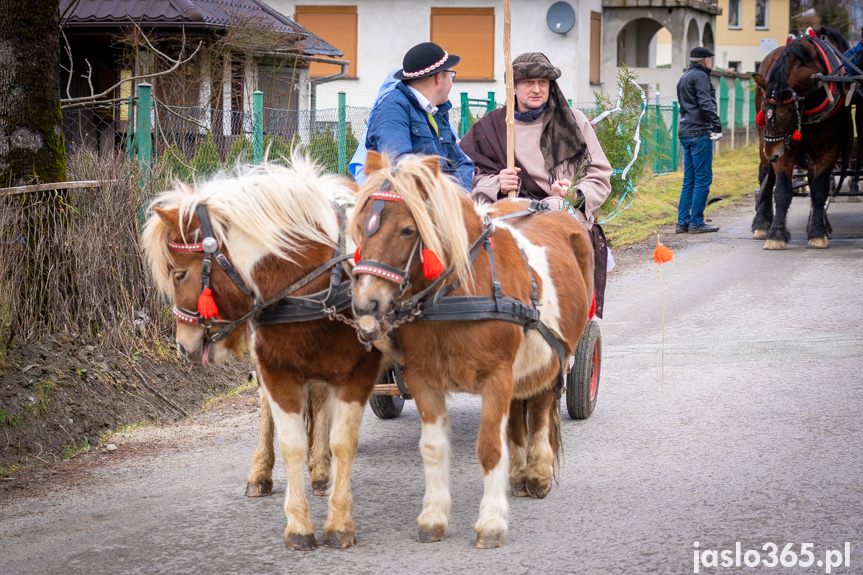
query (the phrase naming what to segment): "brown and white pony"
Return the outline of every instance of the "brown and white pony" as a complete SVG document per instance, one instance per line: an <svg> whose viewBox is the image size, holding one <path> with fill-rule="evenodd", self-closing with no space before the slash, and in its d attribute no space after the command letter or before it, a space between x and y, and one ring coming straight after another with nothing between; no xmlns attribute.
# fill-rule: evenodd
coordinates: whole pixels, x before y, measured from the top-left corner
<svg viewBox="0 0 863 575"><path fill-rule="evenodd" d="M352 299L361 336L371 341L396 323L403 350L403 375L422 419L421 448L427 485L418 524L420 542L443 540L451 505L449 482L449 424L445 395L458 391L482 395L482 417L476 449L484 474L484 492L475 526L477 548L500 547L508 526L507 478L515 495L542 498L551 490L556 458L560 447L560 409L556 386L561 368L561 359L538 331L502 319L486 308L481 317L425 322L430 309L462 296L475 295L485 302L515 302L515 307L539 311L539 320L557 336L566 358L573 353L588 320L593 278L593 250L587 229L570 215L555 211L495 220L527 210L530 200L506 200L487 206L476 205L451 178L441 172L438 158L407 155L395 165L371 151L366 164L367 177L348 227L360 247ZM491 218L491 239L477 255L472 247L487 230ZM415 307L401 307L431 287L431 292ZM446 273L433 280L437 261ZM400 307L406 316L392 315Z"/></svg>
<svg viewBox="0 0 863 575"><path fill-rule="evenodd" d="M761 198L752 228L757 239L762 229L767 228L764 248L770 250L785 250L790 234L785 223L792 197L792 176L794 165L807 155L812 209L807 229L808 247L827 249L831 232L826 210L834 169L839 159L847 156L849 146L850 113L844 104L846 89L844 83L815 81L815 74L829 75L839 68L839 61L826 40L807 35L792 41L779 51L766 76L756 74L752 77L763 92L759 115L762 156L770 162L770 170L776 173L774 194L775 214L764 191L769 182L763 182Z"/></svg>
<svg viewBox="0 0 863 575"><path fill-rule="evenodd" d="M324 544L336 547L353 546L355 539L350 478L364 408L381 369L381 354L375 350L370 353L359 343L354 329L322 314L336 282L340 289L349 285L347 273L338 266L350 249L340 248L340 229L346 219L338 207L354 201L353 191L345 179L319 173L312 161L295 156L291 169L272 165L248 169L235 177L224 175L193 188L182 185L155 198L154 213L148 220L141 240L159 290L174 297L177 347L180 355L193 362L214 363L228 358L242 344L239 330L223 338L225 332L246 324L258 376L276 427L268 429L266 413L249 483L251 491L267 490L272 483L272 438L275 433L285 465L288 482L284 509L287 517L286 544L292 549L316 548L315 530L303 488L303 465L310 444L303 418L310 382L326 383L323 411L330 417L330 422L317 421L312 433L316 445L329 443L333 469L333 483L324 530ZM299 309L319 314L317 318L285 323L278 319ZM321 478L313 472L313 482Z"/></svg>

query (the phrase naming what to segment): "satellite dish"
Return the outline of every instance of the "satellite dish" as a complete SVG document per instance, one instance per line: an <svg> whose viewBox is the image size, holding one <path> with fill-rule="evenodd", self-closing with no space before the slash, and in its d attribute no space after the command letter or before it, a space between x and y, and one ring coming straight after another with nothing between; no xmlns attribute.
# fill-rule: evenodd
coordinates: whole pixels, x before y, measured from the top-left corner
<svg viewBox="0 0 863 575"><path fill-rule="evenodd" d="M568 2L562 1L558 1L550 6L547 13L547 25L552 32L559 34L564 35L572 29L575 23L576 17L574 9Z"/></svg>

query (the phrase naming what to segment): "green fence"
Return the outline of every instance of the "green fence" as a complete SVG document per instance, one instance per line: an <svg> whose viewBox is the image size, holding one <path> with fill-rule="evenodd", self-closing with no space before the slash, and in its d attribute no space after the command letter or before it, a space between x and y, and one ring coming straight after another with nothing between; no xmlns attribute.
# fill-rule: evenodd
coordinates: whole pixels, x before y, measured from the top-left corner
<svg viewBox="0 0 863 575"><path fill-rule="evenodd" d="M156 166L164 173L186 180L200 179L216 171L244 163L259 163L265 158L271 162L285 162L294 149L307 153L328 171L347 174L350 159L362 139L371 108L347 106L345 95L340 93L339 108L307 111L263 108L261 92L255 92L252 112L168 105L152 98L148 84L139 85L138 96L120 104L100 105L64 111L64 132L69 153L74 153L74 147L85 145L99 149L106 146L121 147L148 167L141 171L144 178ZM668 105L649 105L641 126L641 152L650 158L653 173L676 171L681 156L677 135L679 113L678 104ZM499 105L492 91L484 98L471 98L464 92L449 115L459 134L463 136L476 120ZM734 79L734 127L754 126L753 91L744 89L739 79ZM724 81L720 83L719 100L720 115L723 125L727 127L730 116L728 87ZM576 105L591 119L600 114L595 104ZM749 96L749 114L744 118L743 99Z"/></svg>

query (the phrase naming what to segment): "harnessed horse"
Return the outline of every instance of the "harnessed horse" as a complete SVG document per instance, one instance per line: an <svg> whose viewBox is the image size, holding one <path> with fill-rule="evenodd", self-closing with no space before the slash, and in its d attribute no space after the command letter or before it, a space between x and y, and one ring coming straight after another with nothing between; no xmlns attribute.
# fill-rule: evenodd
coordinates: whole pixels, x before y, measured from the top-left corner
<svg viewBox="0 0 863 575"><path fill-rule="evenodd" d="M336 319L349 307L349 278L344 262L351 256L345 239L346 206L353 202L353 191L342 177L321 175L307 158L294 157L291 169L265 165L233 178L219 177L194 189L184 186L161 194L153 203L155 213L147 221L142 240L157 285L162 292L173 295L178 353L189 361L211 363L224 360L242 346L242 329L248 332L259 381L271 412L288 479L285 504L286 521L285 542L292 549L316 548L315 529L303 491L302 468L310 444L302 413L308 406L309 382L325 382L322 411L331 415L329 423L313 417L313 447L326 458L317 465L327 466L332 453L333 481L325 527L325 546L349 547L355 543L350 477L364 407L383 367L380 352L367 352L357 340L355 330ZM246 492L272 489L273 429L267 430L267 414ZM316 491L326 487L328 468L318 473L311 469Z"/></svg>
<svg viewBox="0 0 863 575"><path fill-rule="evenodd" d="M420 542L443 540L452 501L449 489L449 445L446 394L456 390L482 395L482 418L476 450L483 470L485 488L475 529L477 548L501 546L508 522L507 475L514 495L542 498L550 491L560 444L560 388L563 365L581 339L589 315L593 276L593 250L588 230L573 217L534 200L508 200L481 207L473 203L450 178L441 173L438 159L404 155L395 167L376 153L370 153L366 166L367 177L348 227L359 246L354 274L353 307L361 338L369 343L396 326L402 346L404 376L422 419L421 451L427 477L422 511L418 518Z"/></svg>
<svg viewBox="0 0 863 575"><path fill-rule="evenodd" d="M828 76L842 64L826 40L813 36L804 36L786 44L765 76L757 73L752 77L764 93L757 122L761 124L762 154L770 163L770 168L775 174L775 216L770 201L769 180L762 182L762 192L753 225L756 239L769 222L764 248L770 250L785 249L790 236L785 222L792 197L792 174L794 166L804 154L808 155L808 163L812 209L807 229L809 248L828 248L831 229L826 214L827 201L830 194L833 169L841 156L847 162L850 116L844 104L846 90L843 83L817 80L817 74Z"/></svg>

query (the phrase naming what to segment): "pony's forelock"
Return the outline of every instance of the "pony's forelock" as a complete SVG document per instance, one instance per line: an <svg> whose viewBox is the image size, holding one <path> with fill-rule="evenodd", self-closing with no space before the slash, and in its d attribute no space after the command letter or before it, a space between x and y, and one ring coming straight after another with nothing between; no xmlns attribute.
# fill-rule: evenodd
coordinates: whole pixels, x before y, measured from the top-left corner
<svg viewBox="0 0 863 575"><path fill-rule="evenodd" d="M143 230L142 241L157 286L161 292L170 294L173 289L169 271L174 259L167 245L168 234L177 231L185 243L199 241L199 230L195 229L193 237L186 237L198 205L206 204L215 236L221 245L229 245L229 236L234 233L257 243L268 253L292 262L312 241L335 247L338 240L338 224L333 207L334 203L351 204L354 200L353 191L345 179L337 175L323 174L315 163L305 155L293 154L290 168L273 164L237 167L230 171L221 172L195 187L175 182L173 189L163 192L152 201L149 208L177 209L180 230L171 230L158 214L152 211ZM239 275L249 278L251 270L238 266Z"/></svg>

